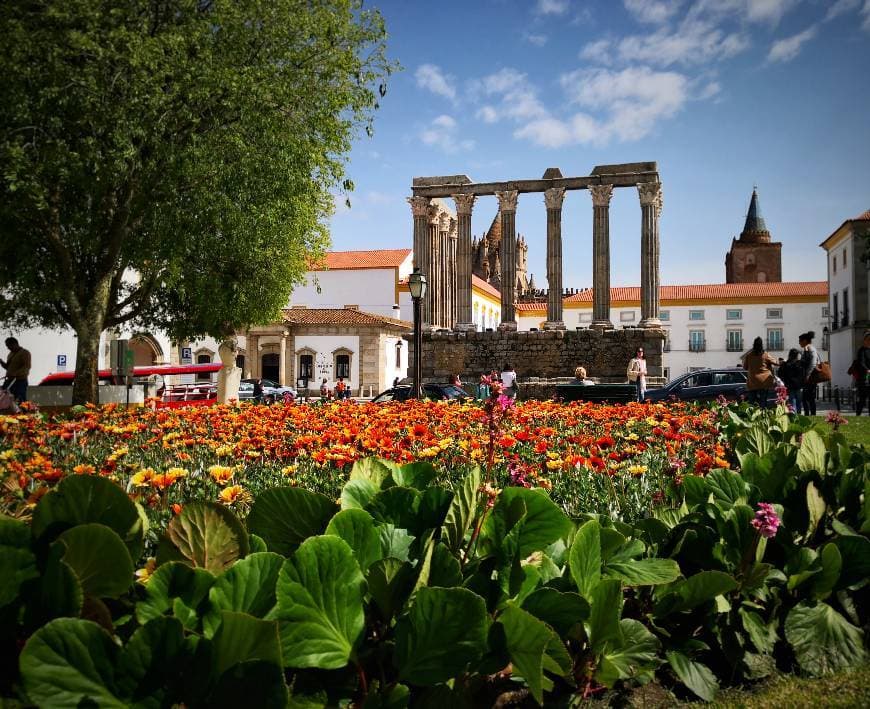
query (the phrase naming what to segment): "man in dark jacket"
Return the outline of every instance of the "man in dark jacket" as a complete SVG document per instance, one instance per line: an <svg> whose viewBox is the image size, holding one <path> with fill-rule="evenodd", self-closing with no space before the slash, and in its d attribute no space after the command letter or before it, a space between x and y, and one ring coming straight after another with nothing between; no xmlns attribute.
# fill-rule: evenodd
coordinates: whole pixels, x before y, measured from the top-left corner
<svg viewBox="0 0 870 709"><path fill-rule="evenodd" d="M870 394L870 381L867 380L870 375L870 330L864 332L863 341L862 346L858 349L853 367L856 370L852 373L856 383L856 403L855 407L856 415L861 415L861 414ZM870 405L868 405L868 415L870 415Z"/></svg>

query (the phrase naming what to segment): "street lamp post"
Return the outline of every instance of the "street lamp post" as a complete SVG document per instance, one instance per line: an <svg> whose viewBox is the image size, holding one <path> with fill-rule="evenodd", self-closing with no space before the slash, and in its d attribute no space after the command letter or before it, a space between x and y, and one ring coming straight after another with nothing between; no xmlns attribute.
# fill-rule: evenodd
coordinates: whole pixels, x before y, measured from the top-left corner
<svg viewBox="0 0 870 709"><path fill-rule="evenodd" d="M421 314L421 304L426 292L427 283L425 276L421 273L419 268L415 268L409 279L409 289L413 302L414 346L413 380L414 384L413 394L416 399L422 399L422 337Z"/></svg>

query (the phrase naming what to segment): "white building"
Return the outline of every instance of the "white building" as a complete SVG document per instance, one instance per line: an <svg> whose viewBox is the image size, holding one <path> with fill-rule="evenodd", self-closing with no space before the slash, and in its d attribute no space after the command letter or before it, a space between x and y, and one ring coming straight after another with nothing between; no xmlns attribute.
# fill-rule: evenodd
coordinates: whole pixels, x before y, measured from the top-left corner
<svg viewBox="0 0 870 709"><path fill-rule="evenodd" d="M832 372L832 385L844 388L852 387L851 376L846 372L863 340L863 332L870 328L870 296L868 292L868 268L870 264L865 259L868 254L868 239L870 235L870 209L854 218L847 220L819 245L826 250L831 321L830 326L830 357Z"/></svg>
<svg viewBox="0 0 870 709"><path fill-rule="evenodd" d="M675 286L662 286L660 290L660 317L668 335L663 359L664 375L667 379L698 368L737 366L742 354L751 348L754 337L762 337L766 349L772 356L786 358L788 349L798 346L798 335L809 330L817 332L816 345L822 350L828 322L827 305L827 282L804 282L741 283ZM640 287L617 287L611 289L611 321L618 327L636 327L640 319ZM563 319L568 328L587 328L592 322L592 290L586 289L564 300ZM546 303L518 303L517 308L519 330L541 329L546 318Z"/></svg>

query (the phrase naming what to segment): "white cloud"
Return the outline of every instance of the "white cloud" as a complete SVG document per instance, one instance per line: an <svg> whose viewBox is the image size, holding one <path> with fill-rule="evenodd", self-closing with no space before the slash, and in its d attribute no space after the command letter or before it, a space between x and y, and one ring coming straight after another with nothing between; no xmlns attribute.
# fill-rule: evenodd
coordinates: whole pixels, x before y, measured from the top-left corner
<svg viewBox="0 0 870 709"><path fill-rule="evenodd" d="M546 116L546 110L538 98L537 91L528 79L527 75L512 68L504 68L495 73L471 82L471 94L484 94L489 100L496 99L499 103L498 108L489 104L478 110L477 117L487 122L492 122L499 116L521 119L539 118Z"/></svg>
<svg viewBox="0 0 870 709"><path fill-rule="evenodd" d="M497 122L499 118L498 112L492 106L486 105L477 110L476 117L486 123L491 124Z"/></svg>
<svg viewBox="0 0 870 709"><path fill-rule="evenodd" d="M862 29L870 32L870 0L865 0L865 3L861 11L863 18Z"/></svg>
<svg viewBox="0 0 870 709"><path fill-rule="evenodd" d="M569 10L569 4L568 0L537 0L536 13L543 15L563 15Z"/></svg>
<svg viewBox="0 0 870 709"><path fill-rule="evenodd" d="M617 51L619 58L625 62L640 62L663 66L669 66L676 63L686 64L702 64L729 58L745 50L749 45L748 37L738 32L728 33L706 21L698 20L686 20L674 32L667 28L663 28L649 35L634 35L623 38L618 44Z"/></svg>
<svg viewBox="0 0 870 709"><path fill-rule="evenodd" d="M444 74L438 65L431 64L424 64L419 67L415 73L417 84L420 88L426 89L438 95L444 96L452 101L456 100L456 91L453 85L453 77Z"/></svg>
<svg viewBox="0 0 870 709"><path fill-rule="evenodd" d="M824 19L825 21L829 21L839 16L856 10L861 4L861 0L837 0L834 4L830 6Z"/></svg>
<svg viewBox="0 0 870 709"><path fill-rule="evenodd" d="M475 145L474 141L466 139L460 140L457 135L457 123L450 115L442 114L432 120L430 124L421 131L420 138L425 145L439 148L447 153L454 153L460 150L467 151L472 149Z"/></svg>
<svg viewBox="0 0 870 709"><path fill-rule="evenodd" d="M610 49L612 44L610 40L606 39L602 39L586 44L580 52L580 58L596 62L600 64L608 64L610 61Z"/></svg>
<svg viewBox="0 0 870 709"><path fill-rule="evenodd" d="M813 38L817 33L817 28L814 24L802 32L792 36L775 42L770 49L768 56L768 61L775 62L786 62L791 60L796 57L805 43Z"/></svg>
<svg viewBox="0 0 870 709"><path fill-rule="evenodd" d="M548 41L548 36L543 34L539 34L526 32L523 35L523 39L530 44L538 47L542 47L546 45Z"/></svg>
<svg viewBox="0 0 870 709"><path fill-rule="evenodd" d="M753 22L767 22L776 25L782 17L797 4L797 0L747 0L747 18Z"/></svg>
<svg viewBox="0 0 870 709"><path fill-rule="evenodd" d="M701 90L697 96L697 100L706 100L718 95L721 91L721 85L716 81L711 81Z"/></svg>
<svg viewBox="0 0 870 709"><path fill-rule="evenodd" d="M640 22L655 24L659 24L667 21L679 8L683 0L623 0L626 10Z"/></svg>

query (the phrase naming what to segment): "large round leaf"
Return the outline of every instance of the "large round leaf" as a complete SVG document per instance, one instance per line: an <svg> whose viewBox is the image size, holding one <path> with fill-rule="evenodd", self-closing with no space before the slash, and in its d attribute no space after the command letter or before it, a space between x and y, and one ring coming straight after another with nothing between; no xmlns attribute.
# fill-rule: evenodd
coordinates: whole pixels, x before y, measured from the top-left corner
<svg viewBox="0 0 870 709"><path fill-rule="evenodd" d="M120 596L128 590L133 581L133 565L127 548L119 536L111 529L101 524L83 524L69 529L61 534L55 544L64 547L62 560L74 571L85 594L99 598L112 598Z"/></svg>
<svg viewBox="0 0 870 709"><path fill-rule="evenodd" d="M222 611L220 625L213 641L216 671L219 676L233 666L243 662L254 661L265 661L273 664L279 669L282 665L278 622L273 620L262 620L245 613Z"/></svg>
<svg viewBox="0 0 870 709"><path fill-rule="evenodd" d="M850 623L830 606L823 602L813 605L802 603L790 610L785 622L785 634L787 641L791 644L798 662L805 671L815 676L820 676L858 666L865 662L867 656L861 630Z"/></svg>
<svg viewBox="0 0 870 709"><path fill-rule="evenodd" d="M370 514L360 509L345 509L338 513L330 521L324 533L342 538L352 549L361 569L365 572L371 564L382 558L380 535Z"/></svg>
<svg viewBox="0 0 870 709"><path fill-rule="evenodd" d="M95 623L79 619L59 618L38 629L28 640L20 656L20 669L25 690L30 700L39 707L62 708L89 705L119 709L128 705L116 696L114 689L114 669L119 649L107 633Z"/></svg>
<svg viewBox="0 0 870 709"><path fill-rule="evenodd" d="M396 628L396 649L394 660L401 678L413 684L430 685L445 682L463 672L468 665L478 661L486 651L489 622L484 599L471 591L461 588L448 588L422 587L417 592L414 603L407 615L400 618Z"/></svg>
<svg viewBox="0 0 870 709"><path fill-rule="evenodd" d="M437 473L434 467L431 463L423 461L416 461L401 466L392 472L392 477L396 485L413 488L424 491L435 478Z"/></svg>
<svg viewBox="0 0 870 709"><path fill-rule="evenodd" d="M349 478L351 480L363 479L371 482L380 490L393 485L392 473L398 469L398 465L389 461L373 457L368 457L354 462Z"/></svg>
<svg viewBox="0 0 870 709"><path fill-rule="evenodd" d="M497 546L503 529L514 530L519 542L519 554L523 559L533 552L542 550L554 542L567 536L572 528L572 522L543 490L518 487L510 487L502 491L487 523L487 530L493 543ZM517 509L521 509L520 502L525 505L525 513L521 520L515 521L511 519ZM504 524L499 524L499 518L503 518Z"/></svg>
<svg viewBox="0 0 870 709"><path fill-rule="evenodd" d="M680 575L680 568L677 562L671 559L633 559L619 562L609 562L605 568L606 576L621 579L626 586L635 586L665 584L676 580Z"/></svg>
<svg viewBox="0 0 870 709"><path fill-rule="evenodd" d="M211 709L236 709L240 707L257 707L257 709L283 709L289 706L300 706L296 704L288 704L288 690L284 680L283 669L271 662L255 660L236 664L221 675L217 685L208 700L206 705Z"/></svg>
<svg viewBox="0 0 870 709"><path fill-rule="evenodd" d="M418 523L417 517L420 505L421 496L420 492L412 488L402 487L392 487L378 493L371 501L366 509L377 522L392 524L401 529L405 529L413 532L417 531Z"/></svg>
<svg viewBox="0 0 870 709"><path fill-rule="evenodd" d="M0 608L14 601L18 598L21 584L39 575L36 566L36 559L33 553L28 549L0 545Z"/></svg>
<svg viewBox="0 0 870 709"><path fill-rule="evenodd" d="M309 537L321 534L325 529L331 517L338 511L335 502L324 495L299 488L289 487L280 487L267 490L257 497L247 518L248 529L263 538L269 550L288 556L304 541Z"/></svg>
<svg viewBox="0 0 870 709"><path fill-rule="evenodd" d="M158 550L157 560L159 565L174 560L207 570L216 575L221 573L249 551L247 534L235 515L223 506L209 502L193 502L185 505L181 513L171 520Z"/></svg>
<svg viewBox="0 0 870 709"><path fill-rule="evenodd" d="M276 583L279 572L285 560L283 556L270 552L253 553L241 560L219 577L209 591L209 609L203 618L203 628L206 636L211 637L217 630L221 622L221 612L225 610L240 611L258 618L264 618L276 605Z"/></svg>
<svg viewBox="0 0 870 709"><path fill-rule="evenodd" d="M126 545L133 560L138 561L143 549L143 541L147 526L147 519L139 506L132 501L121 487L106 478L83 475L65 477L55 489L41 498L34 511L32 525L34 538L47 536L52 539L69 527L90 523L102 524L114 530Z"/></svg>
<svg viewBox="0 0 870 709"><path fill-rule="evenodd" d="M576 623L581 623L589 617L590 611L589 603L578 594L571 592L561 592L555 589L546 587L538 589L525 598L522 603L522 608L536 617L550 625L562 636L566 635Z"/></svg>
<svg viewBox="0 0 870 709"><path fill-rule="evenodd" d="M587 599L591 599L592 593L600 581L602 560L600 526L597 520L589 520L577 530L569 552L569 560L571 576L582 596Z"/></svg>
<svg viewBox="0 0 870 709"><path fill-rule="evenodd" d="M160 617L150 621L135 632L122 650L119 659L117 681L119 692L133 703L146 706L168 706L174 704L173 688L180 683L180 659L185 651L183 627L178 618Z"/></svg>
<svg viewBox="0 0 870 709"><path fill-rule="evenodd" d="M183 622L186 628L196 630L199 622L199 607L203 602L215 580L214 576L206 570L191 567L181 562L170 562L157 568L147 583L145 598L136 605L136 615L139 622L143 624L170 611Z"/></svg>
<svg viewBox="0 0 870 709"><path fill-rule="evenodd" d="M306 540L290 559L286 561L279 574L277 585L278 618L282 620L281 635L284 663L288 667L315 667L325 669L337 669L347 665L362 637L364 626L363 600L365 581L352 551L345 541L335 536L318 536Z"/></svg>

